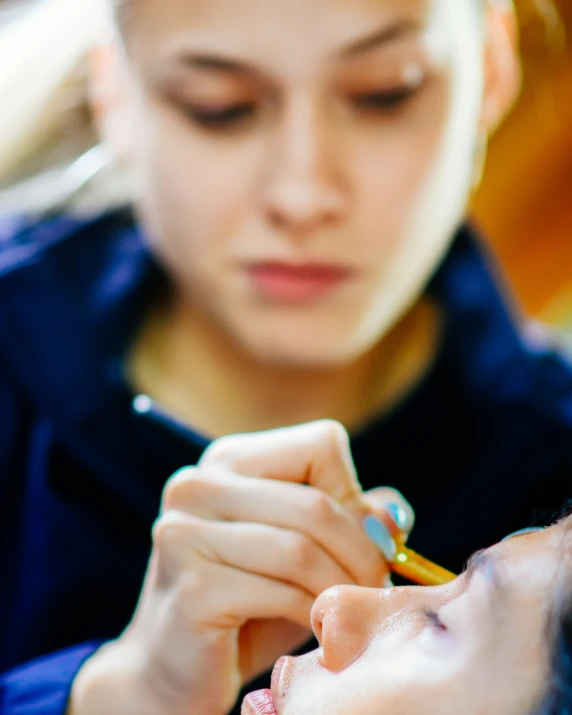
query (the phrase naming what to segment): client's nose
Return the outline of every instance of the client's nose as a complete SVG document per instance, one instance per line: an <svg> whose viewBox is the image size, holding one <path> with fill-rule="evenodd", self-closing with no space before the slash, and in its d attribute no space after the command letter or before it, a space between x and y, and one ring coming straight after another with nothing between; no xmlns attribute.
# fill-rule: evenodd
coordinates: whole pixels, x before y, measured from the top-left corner
<svg viewBox="0 0 572 715"><path fill-rule="evenodd" d="M327 590L318 597L313 606L311 616L312 627L323 651L322 663L324 667L335 672L343 670L356 660L366 648L371 634L375 631L378 624L380 612L380 590L353 586L338 586Z"/></svg>

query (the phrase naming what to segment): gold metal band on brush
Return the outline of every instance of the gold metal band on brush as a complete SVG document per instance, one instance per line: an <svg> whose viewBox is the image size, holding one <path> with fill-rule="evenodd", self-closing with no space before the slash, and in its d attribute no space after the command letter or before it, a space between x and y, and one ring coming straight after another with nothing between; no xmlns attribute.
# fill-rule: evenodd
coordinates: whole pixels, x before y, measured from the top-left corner
<svg viewBox="0 0 572 715"><path fill-rule="evenodd" d="M448 583L455 579L456 575L440 566L421 556L414 551L406 547L403 543L397 542L397 552L394 560L390 565L391 571L418 585L431 586L436 586Z"/></svg>

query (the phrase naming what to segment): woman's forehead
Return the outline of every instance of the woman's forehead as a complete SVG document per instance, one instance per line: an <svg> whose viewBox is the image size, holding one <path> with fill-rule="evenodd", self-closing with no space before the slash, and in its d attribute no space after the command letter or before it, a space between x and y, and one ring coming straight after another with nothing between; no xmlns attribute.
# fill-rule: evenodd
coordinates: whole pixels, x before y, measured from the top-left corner
<svg viewBox="0 0 572 715"><path fill-rule="evenodd" d="M281 67L297 58L300 69L307 73L316 65L335 57L345 48L387 28L407 24L416 27L418 36L425 35L428 45L437 48L440 55L449 55L448 46L464 47L462 39L478 28L472 8L476 0L160 0L129 0L134 11L126 13L127 23L122 25L128 44L133 41L139 55L151 62L153 57L171 55L176 51L197 51L244 56L244 60Z"/></svg>
<svg viewBox="0 0 572 715"><path fill-rule="evenodd" d="M326 9L333 11L348 8L356 10L385 11L414 10L422 12L426 12L437 4L446 4L454 2L462 2L466 0L272 0L268 2L264 0L135 0L109 0L117 12L124 12L133 11L142 12L154 8L161 10L164 6L177 7L186 12L203 14L207 9L216 12L223 11L225 15L238 9L240 14L246 8L253 10L265 10L276 13L291 9L305 9L310 12L317 10L322 12Z"/></svg>
<svg viewBox="0 0 572 715"><path fill-rule="evenodd" d="M119 16L130 20L130 29L139 30L143 27L167 28L190 31L203 28L233 30L235 34L254 34L262 28L273 34L293 32L303 33L307 29L311 29L317 41L328 32L341 31L349 23L358 26L360 22L366 27L369 22L390 22L401 17L413 19L421 24L429 22L435 15L447 17L446 9L453 10L461 6L473 6L476 0L159 0L114 0ZM446 10L443 14L437 10Z"/></svg>

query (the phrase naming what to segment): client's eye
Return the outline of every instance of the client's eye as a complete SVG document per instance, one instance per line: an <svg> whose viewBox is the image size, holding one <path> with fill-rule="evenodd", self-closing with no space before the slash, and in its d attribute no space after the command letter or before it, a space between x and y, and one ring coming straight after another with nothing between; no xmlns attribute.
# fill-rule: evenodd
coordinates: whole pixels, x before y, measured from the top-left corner
<svg viewBox="0 0 572 715"><path fill-rule="evenodd" d="M424 611L424 615L429 624L436 629L443 632L448 630L447 628L440 618L437 612L427 607Z"/></svg>

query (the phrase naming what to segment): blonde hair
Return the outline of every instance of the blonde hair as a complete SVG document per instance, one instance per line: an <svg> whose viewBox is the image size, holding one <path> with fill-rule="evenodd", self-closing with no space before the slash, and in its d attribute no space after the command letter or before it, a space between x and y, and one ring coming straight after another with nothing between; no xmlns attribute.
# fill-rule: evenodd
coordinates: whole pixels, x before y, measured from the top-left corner
<svg viewBox="0 0 572 715"><path fill-rule="evenodd" d="M107 0L35 0L24 3L19 0L19 6L12 4L0 30L0 190L0 213L28 212L33 214L58 209L96 212L129 200L132 194L129 179L115 166L111 155L99 141L89 108L88 93L88 58L91 49L112 31L111 12Z"/></svg>
<svg viewBox="0 0 572 715"><path fill-rule="evenodd" d="M113 4L117 10L123 7L121 0L8 0L7 21L0 11L0 214L22 212L38 214L51 210L64 210L74 212L98 212L133 200L135 196L133 177L115 162L109 151L99 141L89 107L88 57L91 49L114 31ZM555 11L551 0L514 0L525 31L534 16L545 27L554 25L549 18Z"/></svg>

